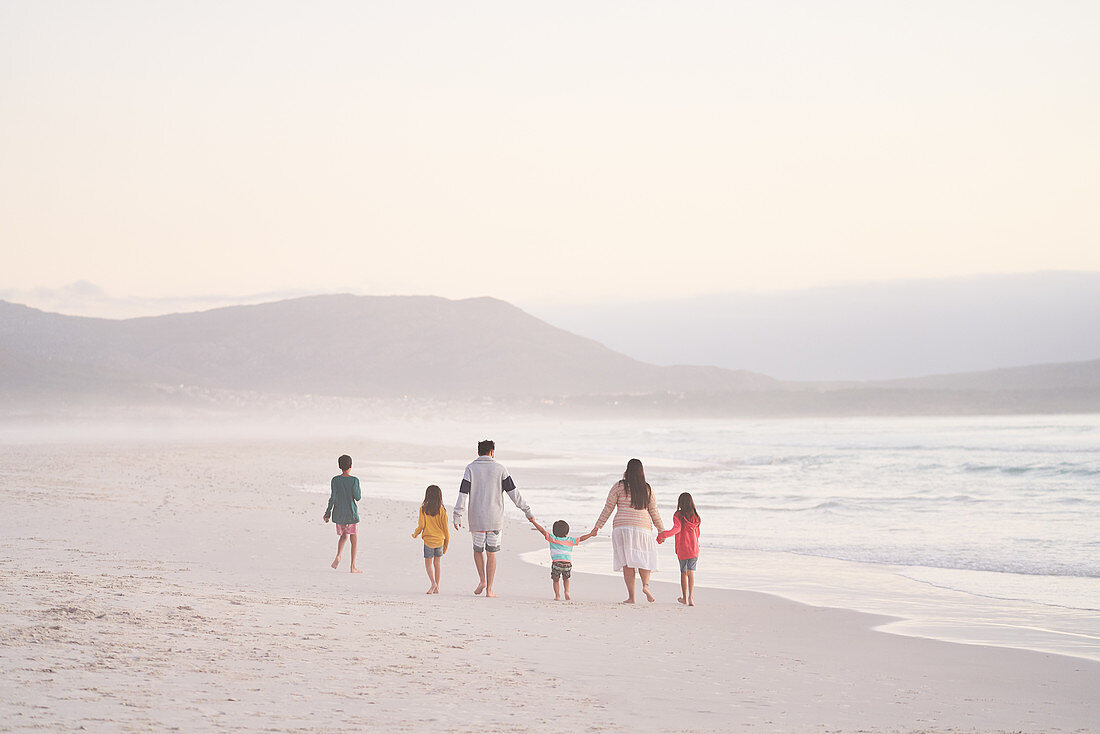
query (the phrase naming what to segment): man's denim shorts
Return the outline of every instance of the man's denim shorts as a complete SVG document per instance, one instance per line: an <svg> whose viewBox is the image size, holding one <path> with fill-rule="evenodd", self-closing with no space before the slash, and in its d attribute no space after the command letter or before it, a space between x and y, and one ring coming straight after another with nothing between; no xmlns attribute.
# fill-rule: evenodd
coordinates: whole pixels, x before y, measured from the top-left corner
<svg viewBox="0 0 1100 734"><path fill-rule="evenodd" d="M442 546L435 548L431 548L424 544L423 549L424 558L427 559L438 557L442 557L444 553L444 550Z"/></svg>
<svg viewBox="0 0 1100 734"><path fill-rule="evenodd" d="M696 569L698 558L683 559L679 559L680 571L682 573L689 570L694 572Z"/></svg>

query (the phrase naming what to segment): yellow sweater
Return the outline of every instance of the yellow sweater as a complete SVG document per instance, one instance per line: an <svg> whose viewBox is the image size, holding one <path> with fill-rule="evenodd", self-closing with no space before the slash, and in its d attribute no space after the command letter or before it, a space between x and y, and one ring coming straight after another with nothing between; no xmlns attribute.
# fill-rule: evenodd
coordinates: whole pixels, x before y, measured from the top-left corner
<svg viewBox="0 0 1100 734"><path fill-rule="evenodd" d="M411 534L414 538L422 534L424 544L430 548L442 547L445 554L449 543L449 527L446 509L441 507L438 515L434 516L426 515L422 507L420 511L417 529Z"/></svg>

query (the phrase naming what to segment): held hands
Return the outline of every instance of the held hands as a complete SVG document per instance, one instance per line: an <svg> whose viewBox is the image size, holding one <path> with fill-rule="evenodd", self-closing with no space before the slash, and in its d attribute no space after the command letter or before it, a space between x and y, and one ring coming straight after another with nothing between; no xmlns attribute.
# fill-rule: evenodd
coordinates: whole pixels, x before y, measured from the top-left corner
<svg viewBox="0 0 1100 734"><path fill-rule="evenodd" d="M323 517L323 521L327 524L330 520L330 516L327 514L326 513Z"/></svg>
<svg viewBox="0 0 1100 734"><path fill-rule="evenodd" d="M536 521L534 517L531 517L527 519L539 533L548 541L552 541L552 537L548 531Z"/></svg>

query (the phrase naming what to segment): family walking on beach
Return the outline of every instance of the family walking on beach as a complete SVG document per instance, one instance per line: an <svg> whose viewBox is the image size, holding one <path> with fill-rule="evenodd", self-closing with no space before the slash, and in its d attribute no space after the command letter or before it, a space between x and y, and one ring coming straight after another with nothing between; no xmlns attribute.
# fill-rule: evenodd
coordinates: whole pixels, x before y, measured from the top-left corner
<svg viewBox="0 0 1100 734"><path fill-rule="evenodd" d="M624 603L635 604L636 576L641 578L643 595L650 602L656 601L650 589L651 572L658 570L657 544L673 536L681 573L682 604L694 606L694 577L699 551L700 517L690 493L680 494L671 529L664 528L654 492L646 481L641 460L631 458L621 479L611 488L604 506L591 531L578 537L569 535L569 524L563 520L555 521L549 531L537 522L506 468L495 460L495 443L489 439L478 442L478 457L465 468L453 514L453 527L458 530L467 525L472 537L474 563L480 580L473 594L495 597L494 585L504 523L505 494L549 543L551 556L551 576L556 600L569 600L573 548L598 534L614 511L612 536L613 570L622 572L628 595ZM346 542L350 537L351 573L361 572L356 566L358 513L356 503L362 498L358 479L350 474L352 459L345 454L337 460L342 473L332 478L330 496L323 520L335 522L339 541L332 568L338 568ZM441 561L449 545L450 533L440 486L428 485L412 537L422 538L425 569L431 583L427 594L439 593Z"/></svg>

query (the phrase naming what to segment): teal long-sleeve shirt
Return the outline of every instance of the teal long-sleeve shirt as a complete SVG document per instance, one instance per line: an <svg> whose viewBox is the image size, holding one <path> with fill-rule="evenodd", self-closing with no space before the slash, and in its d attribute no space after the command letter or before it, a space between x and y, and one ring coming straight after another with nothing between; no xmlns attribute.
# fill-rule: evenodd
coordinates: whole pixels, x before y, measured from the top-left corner
<svg viewBox="0 0 1100 734"><path fill-rule="evenodd" d="M330 517L334 523L343 525L354 524L360 522L356 502L361 499L361 490L358 478L354 476L337 475L332 478L330 496L325 514Z"/></svg>

